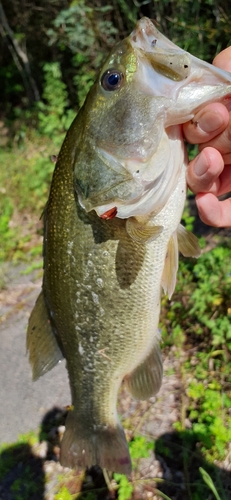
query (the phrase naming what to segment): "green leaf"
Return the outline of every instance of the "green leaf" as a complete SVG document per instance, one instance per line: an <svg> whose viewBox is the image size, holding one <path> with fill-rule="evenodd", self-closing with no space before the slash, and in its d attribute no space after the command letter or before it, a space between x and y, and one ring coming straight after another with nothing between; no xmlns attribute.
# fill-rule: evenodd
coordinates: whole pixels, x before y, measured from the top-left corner
<svg viewBox="0 0 231 500"><path fill-rule="evenodd" d="M115 473L114 476L114 477L118 484L118 500L130 500L132 492L133 492L133 486L126 476L122 474Z"/></svg>
<svg viewBox="0 0 231 500"><path fill-rule="evenodd" d="M156 493L162 498L165 500L171 500L170 497L169 497L159 490L157 489L155 489L155 493Z"/></svg>
<svg viewBox="0 0 231 500"><path fill-rule="evenodd" d="M202 468L200 466L199 470L201 474L204 481L211 490L213 493L216 499L217 500L221 500L221 499L216 489L212 479L208 473Z"/></svg>

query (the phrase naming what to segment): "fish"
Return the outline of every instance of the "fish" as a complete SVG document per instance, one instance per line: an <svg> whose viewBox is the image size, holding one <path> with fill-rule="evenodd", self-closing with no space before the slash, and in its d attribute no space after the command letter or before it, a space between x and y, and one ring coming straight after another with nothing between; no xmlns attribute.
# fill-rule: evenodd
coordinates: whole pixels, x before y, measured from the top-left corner
<svg viewBox="0 0 231 500"><path fill-rule="evenodd" d="M76 118L69 129L57 159L47 204L44 211L44 273L42 289L30 316L27 333L27 346L34 381L43 375L65 357L71 390L72 406L67 416L65 430L61 443L60 460L62 466L79 469L97 465L107 470L130 475L131 461L124 431L117 414L117 397L120 386L124 384L135 399L147 399L157 394L161 386L163 373L158 325L162 290L171 297L175 289L179 251L185 256L199 257L200 251L197 238L180 224L186 197L186 170L188 162L182 131L182 124L192 119L203 104L219 100L225 103L231 96L231 75L195 57L178 47L158 31L153 21L144 17L139 20L132 33L112 49Z"/></svg>

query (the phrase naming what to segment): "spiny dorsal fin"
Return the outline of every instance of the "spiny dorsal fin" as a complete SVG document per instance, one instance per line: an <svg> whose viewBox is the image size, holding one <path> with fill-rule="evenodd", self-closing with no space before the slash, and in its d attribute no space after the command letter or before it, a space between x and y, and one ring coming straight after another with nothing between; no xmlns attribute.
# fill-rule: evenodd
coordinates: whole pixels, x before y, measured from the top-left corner
<svg viewBox="0 0 231 500"><path fill-rule="evenodd" d="M126 384L129 391L134 398L140 400L144 400L149 398L155 395L159 390L161 386L163 373L163 369L161 355L161 351L159 346L159 342L156 342L150 353L146 359L130 374L126 376L124 380Z"/></svg>
<svg viewBox="0 0 231 500"><path fill-rule="evenodd" d="M145 244L150 242L157 238L162 231L163 230L163 226L149 226L148 224L142 223L141 223L134 218L135 217L130 217L126 222L126 228L127 232L132 239L137 242Z"/></svg>
<svg viewBox="0 0 231 500"><path fill-rule="evenodd" d="M26 346L29 353L29 360L32 368L33 380L37 379L55 366L63 357L50 323L44 299L43 292L41 292L32 311L29 321L27 333L27 341Z"/></svg>
<svg viewBox="0 0 231 500"><path fill-rule="evenodd" d="M176 232L174 232L169 241L166 255L164 268L162 276L161 284L165 293L168 294L169 299L170 299L175 289L176 281L176 276L178 268L178 257L179 259L177 236Z"/></svg>
<svg viewBox="0 0 231 500"><path fill-rule="evenodd" d="M197 237L183 226L180 223L177 230L177 236L178 240L179 250L185 257L199 257L201 253L201 250L198 241Z"/></svg>

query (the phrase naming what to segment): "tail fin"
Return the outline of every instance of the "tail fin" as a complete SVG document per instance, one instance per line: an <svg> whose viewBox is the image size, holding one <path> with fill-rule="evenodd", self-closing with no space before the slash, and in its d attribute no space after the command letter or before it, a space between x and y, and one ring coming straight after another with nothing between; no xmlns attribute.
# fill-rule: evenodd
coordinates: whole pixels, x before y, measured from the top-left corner
<svg viewBox="0 0 231 500"><path fill-rule="evenodd" d="M86 428L86 421L83 425L79 423L76 417L75 411L70 411L67 417L66 424L66 429L61 444L61 451L60 462L62 466L73 468L86 468L96 464L103 468L111 471L128 475L131 473L131 460L123 428L118 425L116 427L99 425L94 429Z"/></svg>

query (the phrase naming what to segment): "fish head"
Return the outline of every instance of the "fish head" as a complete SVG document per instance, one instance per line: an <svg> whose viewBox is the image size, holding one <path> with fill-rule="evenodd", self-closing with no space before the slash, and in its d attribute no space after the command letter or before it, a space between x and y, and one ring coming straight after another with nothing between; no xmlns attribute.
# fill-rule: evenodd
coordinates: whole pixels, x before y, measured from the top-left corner
<svg viewBox="0 0 231 500"><path fill-rule="evenodd" d="M177 182L183 163L183 139L180 125L193 117L195 112L205 103L220 99L231 92L231 75L196 58L174 44L158 31L154 23L149 18L142 18L137 24L133 32L124 40L116 45L105 62L94 85L90 91L81 112L80 136L75 152L75 186L80 203L86 211L95 210L99 216L105 218L118 217L125 218L161 210Z"/></svg>

